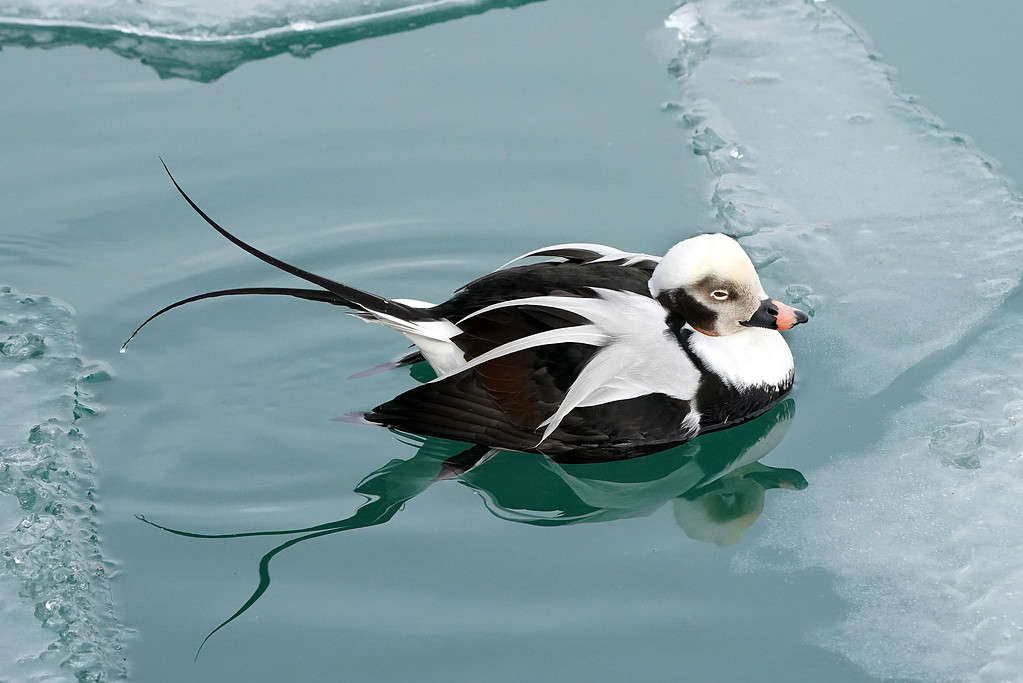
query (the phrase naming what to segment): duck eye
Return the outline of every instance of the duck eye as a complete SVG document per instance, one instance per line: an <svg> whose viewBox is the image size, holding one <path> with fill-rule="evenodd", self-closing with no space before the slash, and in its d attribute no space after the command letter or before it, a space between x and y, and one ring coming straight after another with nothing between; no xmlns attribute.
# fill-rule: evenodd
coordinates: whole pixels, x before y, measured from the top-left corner
<svg viewBox="0 0 1023 683"><path fill-rule="evenodd" d="M725 290L719 289L715 290L711 293L711 297L719 301L723 301L729 299L729 293Z"/></svg>

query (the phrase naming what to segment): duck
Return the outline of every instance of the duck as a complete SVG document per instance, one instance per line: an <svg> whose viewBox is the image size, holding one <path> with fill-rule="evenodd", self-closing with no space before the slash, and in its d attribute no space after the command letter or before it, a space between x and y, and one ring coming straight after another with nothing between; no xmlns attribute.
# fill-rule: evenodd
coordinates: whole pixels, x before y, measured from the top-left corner
<svg viewBox="0 0 1023 683"><path fill-rule="evenodd" d="M781 333L809 320L806 313L767 295L751 259L736 240L722 233L702 234L680 241L661 256L626 251L595 243L564 243L531 250L457 289L450 299L436 304L416 299L384 297L326 278L285 262L246 243L213 220L191 199L164 164L174 188L206 223L234 245L274 267L309 282L317 288L247 287L201 293L167 305L141 323L122 346L121 351L154 319L175 308L209 298L242 295L282 295L337 305L356 318L392 329L409 340L415 349L392 364L396 367L427 362L435 377L361 414L358 420L400 432L476 444L490 449L540 453L564 462L591 462L631 458L671 448L706 433L742 424L768 411L791 391L794 381L794 357Z"/></svg>

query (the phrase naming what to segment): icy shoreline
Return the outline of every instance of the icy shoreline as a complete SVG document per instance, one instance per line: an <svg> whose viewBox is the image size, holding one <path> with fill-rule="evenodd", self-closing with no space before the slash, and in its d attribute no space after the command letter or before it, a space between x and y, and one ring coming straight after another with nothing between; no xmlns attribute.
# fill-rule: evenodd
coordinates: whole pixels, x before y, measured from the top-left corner
<svg viewBox="0 0 1023 683"><path fill-rule="evenodd" d="M499 8L513 8L540 0L432 0L418 3L399 0L296 2L259 3L242 0L224 3L194 3L171 0L153 3L119 2L98 5L90 2L0 2L0 44L47 49L75 44L107 49L123 57L139 60L154 68L163 79L177 77L206 82L215 80L243 63L284 53L307 58L319 50L354 41L414 29Z"/></svg>
<svg viewBox="0 0 1023 683"><path fill-rule="evenodd" d="M1023 364L1012 342L1023 332L1019 285L1023 267L1023 206L993 162L922 107L896 91L889 70L872 53L861 33L830 5L792 0L770 3L704 0L682 6L665 24L677 34L682 48L669 70L681 82L682 98L666 107L686 129L693 153L705 156L715 178L711 205L721 229L739 237L774 285L818 317L803 335L801 351L827 372L816 380L861 438L808 476L813 484L799 500L785 500L764 525L765 533L736 563L741 571L827 569L850 611L833 626L810 635L813 641L845 656L874 676L951 680L1006 680L1023 667L1023 597L1016 589L1023 574L1018 519L1023 513L1023 412Z"/></svg>
<svg viewBox="0 0 1023 683"><path fill-rule="evenodd" d="M0 492L4 509L4 532L0 537L0 580L10 618L5 620L0 639L6 642L0 677L12 680L112 680L126 677L126 665L121 651L124 632L114 613L108 580L114 568L101 554L93 466L80 420L98 411L86 390L89 384L110 379L106 368L82 362L71 309L49 297L24 296L5 286L0 289L0 384L4 388L0 411ZM22 630L34 620L39 628L35 633Z"/></svg>

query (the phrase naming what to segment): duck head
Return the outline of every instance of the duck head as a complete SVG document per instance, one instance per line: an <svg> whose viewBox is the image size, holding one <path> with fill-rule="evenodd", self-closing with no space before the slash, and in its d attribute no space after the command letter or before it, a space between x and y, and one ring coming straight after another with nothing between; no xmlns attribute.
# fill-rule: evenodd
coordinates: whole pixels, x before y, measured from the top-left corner
<svg viewBox="0 0 1023 683"><path fill-rule="evenodd" d="M700 235L680 242L670 249L655 269L649 281L650 294L667 310L669 316L688 323L696 331L712 336L732 335L751 327L785 331L809 319L806 313L769 297L764 290L753 264L741 246L731 237L718 233Z"/></svg>

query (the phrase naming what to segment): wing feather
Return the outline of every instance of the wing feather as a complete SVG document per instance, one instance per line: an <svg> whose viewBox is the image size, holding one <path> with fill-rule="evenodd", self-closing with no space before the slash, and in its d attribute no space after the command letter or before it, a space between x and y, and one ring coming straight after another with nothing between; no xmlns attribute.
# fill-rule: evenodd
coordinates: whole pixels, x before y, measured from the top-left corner
<svg viewBox="0 0 1023 683"><path fill-rule="evenodd" d="M594 325L577 325L577 326L558 328L541 332L503 344L474 358L455 372L461 373L482 364L516 352L525 350L540 346L565 343L579 343L597 346L601 346L609 341L609 335ZM439 377L434 382L438 381L443 378Z"/></svg>
<svg viewBox="0 0 1023 683"><path fill-rule="evenodd" d="M622 265L630 266L642 261L649 261L655 264L660 261L660 257L647 254L628 252L604 245L592 243L565 243L536 249L521 255L500 266L499 271L523 259L534 257L550 257L563 258L570 262L582 263L591 262L604 262L625 261Z"/></svg>
<svg viewBox="0 0 1023 683"><path fill-rule="evenodd" d="M668 332L663 308L649 296L647 284L655 258L582 243L551 246L522 256L554 256L569 260L563 263L541 263L497 271L467 285L431 312L456 324L462 333L451 338L469 362L456 372L413 389L371 411L366 418L403 431L482 444L494 448L542 452L567 460L608 459L627 457L685 441L691 435L682 426L689 414L699 374Z"/></svg>

